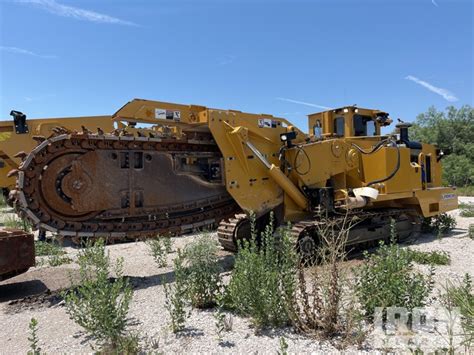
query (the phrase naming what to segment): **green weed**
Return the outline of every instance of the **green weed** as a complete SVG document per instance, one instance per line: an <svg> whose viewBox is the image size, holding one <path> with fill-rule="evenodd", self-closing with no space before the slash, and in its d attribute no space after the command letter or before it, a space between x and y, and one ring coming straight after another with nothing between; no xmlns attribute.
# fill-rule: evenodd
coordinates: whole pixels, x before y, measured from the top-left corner
<svg viewBox="0 0 474 355"><path fill-rule="evenodd" d="M170 328L175 333L184 330L186 320L190 315L186 308L188 304L188 295L186 285L186 271L184 265L184 256L178 248L178 254L174 261L174 265L175 281L173 285L165 283L166 281L163 283L165 295L165 306L171 318Z"/></svg>
<svg viewBox="0 0 474 355"><path fill-rule="evenodd" d="M208 235L207 234L186 246L184 253L186 269L186 285L187 293L193 307L198 308L210 308L216 304L216 296L218 292L222 281L220 276L221 268L219 264L217 255L218 249L218 243Z"/></svg>
<svg viewBox="0 0 474 355"><path fill-rule="evenodd" d="M394 243L387 245L380 241L379 247L374 254L364 253L365 263L356 272L357 277L356 292L366 316L370 319L372 318L376 307L383 307L395 306L406 307L410 312L415 307L420 307L424 305L428 296L432 289L432 277L434 273L433 269L430 270L430 274L427 276L413 270L413 266L412 262L413 254Z"/></svg>
<svg viewBox="0 0 474 355"><path fill-rule="evenodd" d="M445 288L445 293L443 296L443 303L450 309L453 307L458 307L462 316L462 325L464 332L464 343L468 349L474 342L474 297L472 279L469 274L466 273L461 283L457 283L449 282Z"/></svg>
<svg viewBox="0 0 474 355"><path fill-rule="evenodd" d="M422 231L430 233L435 233L438 237L442 237L448 234L452 229L456 227L456 222L455 218L445 213L443 213L433 217L429 217L424 219L422 225Z"/></svg>
<svg viewBox="0 0 474 355"><path fill-rule="evenodd" d="M5 197L2 190L1 192L0 190L0 208L5 208L7 207L7 203L5 199Z"/></svg>
<svg viewBox="0 0 474 355"><path fill-rule="evenodd" d="M146 243L149 249L149 253L154 259L159 268L167 266L167 254L171 253L172 249L172 242L170 237L165 237L159 236L156 238L147 240Z"/></svg>
<svg viewBox="0 0 474 355"><path fill-rule="evenodd" d="M72 262L72 260L66 255L67 253L59 246L55 240L50 241L52 242L35 241L35 252L36 256L46 256L48 257L36 263L39 265L46 264L53 267Z"/></svg>
<svg viewBox="0 0 474 355"><path fill-rule="evenodd" d="M282 230L280 240L275 240L271 222L262 233L260 247L256 243L257 235L253 227L250 241L244 241L236 256L234 268L230 282L227 288L229 306L242 315L250 317L257 328L268 326L280 326L286 324L290 321L286 305L288 301L293 299L296 286L296 279L298 259L288 231Z"/></svg>
<svg viewBox="0 0 474 355"><path fill-rule="evenodd" d="M408 260L412 261L419 264L442 265L450 265L450 257L448 253L444 251L440 251L424 252L410 249L406 249Z"/></svg>
<svg viewBox="0 0 474 355"><path fill-rule="evenodd" d="M123 260L119 258L113 266L102 239L94 244L90 244L78 254L78 262L80 269L80 283L71 290L63 292L62 295L65 301L66 311L72 320L82 327L99 345L106 352L113 352L122 353L124 346L129 347L131 343L126 331L128 320L128 312L133 293L132 287L123 275ZM111 281L108 274L112 271L116 274L116 279Z"/></svg>
<svg viewBox="0 0 474 355"><path fill-rule="evenodd" d="M225 296L224 292L219 292L216 296L216 311L214 314L216 330L217 335L219 341L222 341L224 332L228 332L232 330L233 324L233 318L231 314L227 315L223 312L226 306L225 301Z"/></svg>
<svg viewBox="0 0 474 355"><path fill-rule="evenodd" d="M280 355L288 355L288 344L285 339L285 337L280 337L279 342L279 351L277 351L277 354Z"/></svg>
<svg viewBox="0 0 474 355"><path fill-rule="evenodd" d="M474 204L468 203L461 203L460 205L459 203L460 215L460 216L465 217L474 217Z"/></svg>
<svg viewBox="0 0 474 355"><path fill-rule="evenodd" d="M40 355L41 353L41 349L39 345L39 340L37 332L38 332L38 322L35 318L31 318L31 320L29 324L30 335L28 338L28 340L30 344L30 350L26 353L29 355Z"/></svg>
<svg viewBox="0 0 474 355"><path fill-rule="evenodd" d="M457 187L456 190L458 196L474 196L474 186L472 185L467 185L469 186Z"/></svg>
<svg viewBox="0 0 474 355"><path fill-rule="evenodd" d="M16 215L7 214L4 218L3 222L3 226L9 228L16 229L20 229L29 232L33 229L31 225L27 220L16 217Z"/></svg>

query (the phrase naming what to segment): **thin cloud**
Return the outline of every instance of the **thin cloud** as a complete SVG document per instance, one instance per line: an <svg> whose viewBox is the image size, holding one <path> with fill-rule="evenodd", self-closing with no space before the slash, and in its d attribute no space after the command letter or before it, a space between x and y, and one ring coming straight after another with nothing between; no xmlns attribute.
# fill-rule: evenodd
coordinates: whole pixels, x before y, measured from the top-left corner
<svg viewBox="0 0 474 355"><path fill-rule="evenodd" d="M236 57L233 55L226 55L219 58L218 59L218 64L222 66L231 64L235 61Z"/></svg>
<svg viewBox="0 0 474 355"><path fill-rule="evenodd" d="M439 7L439 6L435 0L431 0L432 4L437 7Z"/></svg>
<svg viewBox="0 0 474 355"><path fill-rule="evenodd" d="M286 116L300 115L304 114L300 112L282 112L280 113L279 114L279 115Z"/></svg>
<svg viewBox="0 0 474 355"><path fill-rule="evenodd" d="M3 51L16 54L27 55L42 58L46 58L50 59L53 58L57 58L57 56L51 55L44 55L40 54L21 48L16 47L0 46L0 51Z"/></svg>
<svg viewBox="0 0 474 355"><path fill-rule="evenodd" d="M24 99L25 101L29 102L38 101L42 101L51 98L56 97L56 95L54 94L46 94L48 95L36 96L25 96Z"/></svg>
<svg viewBox="0 0 474 355"><path fill-rule="evenodd" d="M435 93L441 96L446 100L450 102L453 102L458 101L458 98L452 93L449 90L442 88L437 87L412 75L409 75L404 78L411 81L412 81L424 87L430 91Z"/></svg>
<svg viewBox="0 0 474 355"><path fill-rule="evenodd" d="M331 107L315 104L297 100L290 99L288 98L278 97L275 99L282 101L298 104L307 106L312 107L328 110L332 109Z"/></svg>
<svg viewBox="0 0 474 355"><path fill-rule="evenodd" d="M59 3L54 0L16 0L17 3L31 4L58 16L74 18L74 19L88 21L98 23L111 24L122 25L135 26L139 26L133 22L122 20L118 18L88 10L76 7L65 5Z"/></svg>

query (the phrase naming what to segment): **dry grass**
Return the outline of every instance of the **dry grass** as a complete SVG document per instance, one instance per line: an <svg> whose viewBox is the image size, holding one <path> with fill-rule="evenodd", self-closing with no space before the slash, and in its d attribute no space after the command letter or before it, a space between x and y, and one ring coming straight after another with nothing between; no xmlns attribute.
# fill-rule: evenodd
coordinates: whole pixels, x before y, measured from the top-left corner
<svg viewBox="0 0 474 355"><path fill-rule="evenodd" d="M349 230L355 221L350 221L346 219L341 226L329 219L322 218L323 223L317 227L317 233L320 239L321 246L315 257L317 264L307 269L300 265L298 272L297 290L293 300L289 304L291 320L295 328L304 333L321 338L338 339L334 346L343 347L352 343L361 344L366 335L362 328L362 318L357 308L353 291L354 281L351 275L350 264L345 263L346 257L346 244Z"/></svg>

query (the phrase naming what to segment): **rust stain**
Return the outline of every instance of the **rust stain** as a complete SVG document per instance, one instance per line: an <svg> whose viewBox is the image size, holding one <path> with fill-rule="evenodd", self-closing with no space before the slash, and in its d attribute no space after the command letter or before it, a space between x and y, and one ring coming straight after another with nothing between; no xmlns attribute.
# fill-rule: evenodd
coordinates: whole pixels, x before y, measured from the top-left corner
<svg viewBox="0 0 474 355"><path fill-rule="evenodd" d="M2 228L0 231L0 281L10 278L27 271L30 267L35 265L35 252L33 235L24 231L16 229Z"/></svg>

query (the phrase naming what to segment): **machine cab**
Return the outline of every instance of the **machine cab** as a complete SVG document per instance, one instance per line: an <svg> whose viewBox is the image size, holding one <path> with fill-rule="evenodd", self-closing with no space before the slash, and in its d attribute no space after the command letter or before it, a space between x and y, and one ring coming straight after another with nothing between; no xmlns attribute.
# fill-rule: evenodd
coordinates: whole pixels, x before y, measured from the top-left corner
<svg viewBox="0 0 474 355"><path fill-rule="evenodd" d="M308 115L309 131L309 135L317 139L336 137L361 137L380 136L381 127L389 125L392 122L387 113L377 110L359 108L354 106L350 106L322 112Z"/></svg>

